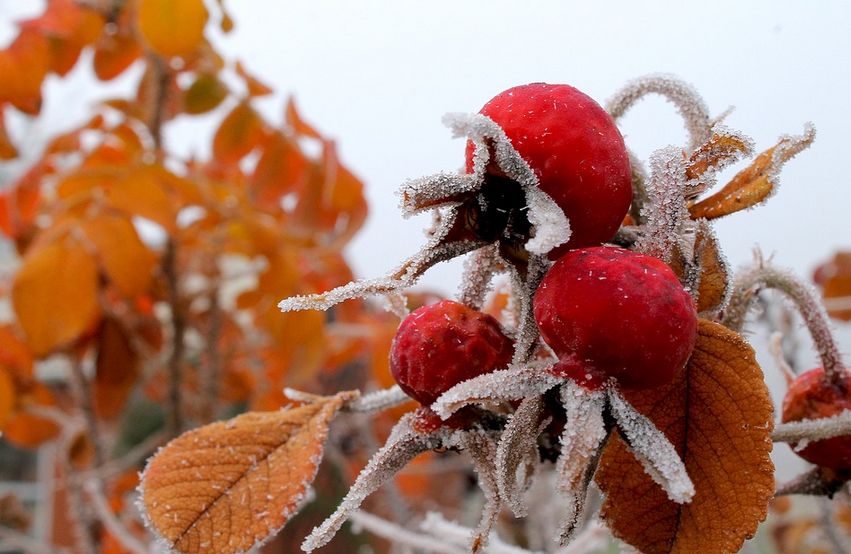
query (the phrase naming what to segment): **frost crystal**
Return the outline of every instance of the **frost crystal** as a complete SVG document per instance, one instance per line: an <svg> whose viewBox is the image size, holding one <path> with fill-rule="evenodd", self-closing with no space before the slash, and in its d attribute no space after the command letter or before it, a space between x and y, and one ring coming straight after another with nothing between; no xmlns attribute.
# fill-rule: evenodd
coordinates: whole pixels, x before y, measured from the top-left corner
<svg viewBox="0 0 851 554"><path fill-rule="evenodd" d="M636 251L657 257L669 263L674 248L680 239L683 223L689 219L689 213L685 203L686 167L681 149L676 147L666 147L651 154L651 176L647 186L648 201L642 209L642 218L645 223L642 235L635 247Z"/></svg>
<svg viewBox="0 0 851 554"><path fill-rule="evenodd" d="M441 395L430 408L445 420L462 407L473 404L481 404L498 400L517 400L532 396L540 395L560 384L562 380L546 371L550 364L529 364L519 367L513 366L505 370L500 370L478 376L472 379L459 383Z"/></svg>
<svg viewBox="0 0 851 554"><path fill-rule="evenodd" d="M409 180L404 183L398 192L401 198L400 206L406 218L430 209L448 206L458 203L471 193L478 189L480 183L474 175L441 173Z"/></svg>
<svg viewBox="0 0 851 554"><path fill-rule="evenodd" d="M689 84L672 75L657 74L642 77L634 80L629 83L607 102L606 109L616 121L639 100L649 94L659 94L675 106L683 118L690 137L690 150L694 150L708 139L712 123L706 103L696 90Z"/></svg>
<svg viewBox="0 0 851 554"><path fill-rule="evenodd" d="M524 399L506 424L499 442L496 454L496 465L497 483L501 497L517 517L527 516L528 508L523 497L531 482L532 474L539 461L537 438L552 418L544 418L544 405L542 396L533 396Z"/></svg>
<svg viewBox="0 0 851 554"><path fill-rule="evenodd" d="M600 448L607 435L606 427L603 418L606 397L604 393L599 391L590 391L568 379L560 390L560 397L566 413L566 422L561 438L561 451L556 467L558 491L567 499L567 512L556 540L562 545L570 539L582 518L588 487L592 478Z"/></svg>
<svg viewBox="0 0 851 554"><path fill-rule="evenodd" d="M484 303L484 299L491 287L491 283L494 275L501 266L497 245L490 245L474 252L465 262L461 288L457 301L479 311Z"/></svg>
<svg viewBox="0 0 851 554"><path fill-rule="evenodd" d="M633 408L614 387L610 387L607 391L611 412L630 449L652 479L663 488L671 500L680 504L690 502L695 493L694 485L688 475L685 467L674 447L663 433L648 419Z"/></svg>

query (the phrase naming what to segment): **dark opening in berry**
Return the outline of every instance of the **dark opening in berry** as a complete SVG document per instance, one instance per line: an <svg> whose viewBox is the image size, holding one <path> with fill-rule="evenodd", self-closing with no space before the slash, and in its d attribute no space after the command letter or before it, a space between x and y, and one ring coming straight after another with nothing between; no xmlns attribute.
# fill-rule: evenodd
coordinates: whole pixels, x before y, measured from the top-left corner
<svg viewBox="0 0 851 554"><path fill-rule="evenodd" d="M501 127L519 154L529 165L539 180L540 188L552 197L566 215L571 225L571 236L568 242L555 250L552 259L572 248L597 245L613 237L629 208L632 197L630 161L622 137L611 117L594 100L571 86L534 83L508 89L490 100L480 111ZM492 163L487 168L486 181L502 186L506 177L496 164ZM468 142L466 154L467 171L472 172L473 144Z"/></svg>
<svg viewBox="0 0 851 554"><path fill-rule="evenodd" d="M782 423L791 422L806 419L817 419L835 416L845 410L851 410L851 374L845 372L837 379L826 378L823 368L819 367L806 372L797 377L791 384L783 402L782 415ZM804 459L817 465L834 469L851 469L851 436L842 436L811 442L795 452Z"/></svg>
<svg viewBox="0 0 851 554"><path fill-rule="evenodd" d="M407 394L425 406L432 404L437 397L456 384L479 375L507 367L513 354L513 343L502 331L497 321L492 317L456 302L445 300L438 303L422 307L412 312L401 324L393 341L390 354L390 366L392 374L399 385Z"/></svg>
<svg viewBox="0 0 851 554"><path fill-rule="evenodd" d="M697 314L692 298L684 289L670 267L658 259L613 246L603 246L570 251L559 259L548 272L537 291L534 300L534 314L543 338L560 359L552 372L593 388L613 377L623 388L648 388L670 382L687 361L694 347L697 330Z"/></svg>

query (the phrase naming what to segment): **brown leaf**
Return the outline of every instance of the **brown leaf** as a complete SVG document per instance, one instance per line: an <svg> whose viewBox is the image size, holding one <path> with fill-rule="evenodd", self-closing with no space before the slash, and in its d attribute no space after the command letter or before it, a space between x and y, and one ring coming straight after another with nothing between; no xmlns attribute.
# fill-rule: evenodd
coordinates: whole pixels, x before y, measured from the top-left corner
<svg viewBox="0 0 851 554"><path fill-rule="evenodd" d="M686 177L690 180L699 178L708 172L712 173L735 161L741 156L751 152L751 146L747 140L729 132L721 132L715 131L709 140L694 151L690 157L689 164L686 170Z"/></svg>
<svg viewBox="0 0 851 554"><path fill-rule="evenodd" d="M295 514L308 486L314 479L320 462L330 421L352 393L341 393L309 405L272 412L250 412L225 422L217 422L186 433L169 443L150 460L142 478L142 503L151 527L174 549L187 553L215 552L220 553L244 552L275 533Z"/></svg>
<svg viewBox="0 0 851 554"><path fill-rule="evenodd" d="M615 535L645 553L737 552L746 538L752 536L766 515L768 503L774 492L773 466L769 456L772 446L770 435L773 425L772 405L752 349L741 336L714 322L701 320L695 350L685 370L669 385L646 391L625 391L626 398L661 429L676 447L696 488L696 495L690 504L680 505L672 502L644 471L619 436L614 436L605 449L595 478L605 495L602 514Z"/></svg>
<svg viewBox="0 0 851 554"><path fill-rule="evenodd" d="M188 56L201 46L203 39L203 32L208 16L203 0L140 0L138 11L138 25L142 36L152 49L162 56Z"/></svg>
<svg viewBox="0 0 851 554"><path fill-rule="evenodd" d="M93 324L99 313L97 294L97 268L94 258L73 238L49 244L25 257L13 283L12 297L18 320L26 335L28 344L36 356L44 356L59 347L66 345L77 338Z"/></svg>
<svg viewBox="0 0 851 554"><path fill-rule="evenodd" d="M713 219L734 213L754 206L765 200L775 191L780 171L784 163L806 148L813 142L815 135L813 128L809 125L802 136L783 136L775 146L760 154L749 167L740 172L726 185L720 190L690 207L689 211L693 219L703 218Z"/></svg>

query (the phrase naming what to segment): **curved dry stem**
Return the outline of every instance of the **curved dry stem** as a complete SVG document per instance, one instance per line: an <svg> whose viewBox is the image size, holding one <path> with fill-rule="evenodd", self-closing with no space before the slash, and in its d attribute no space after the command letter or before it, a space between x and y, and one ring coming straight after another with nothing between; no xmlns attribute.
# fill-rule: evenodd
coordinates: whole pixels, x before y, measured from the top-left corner
<svg viewBox="0 0 851 554"><path fill-rule="evenodd" d="M712 123L706 103L696 90L691 85L672 75L656 74L641 77L631 81L606 103L606 109L615 120L619 119L637 102L648 94L659 94L674 105L684 120L686 128L689 134L689 150L695 150L709 138Z"/></svg>
<svg viewBox="0 0 851 554"><path fill-rule="evenodd" d="M474 554L481 552L487 545L489 536L498 516L502 505L497 484L497 469L494 461L496 457L496 445L489 435L482 431L469 430L460 436L460 445L471 457L478 479L478 484L484 495L485 501L480 521L474 532L470 545L470 552Z"/></svg>
<svg viewBox="0 0 851 554"><path fill-rule="evenodd" d="M500 262L497 244L492 244L476 251L464 262L464 274L462 278L462 286L457 298L459 302L477 310L481 309L485 298L492 285L492 280L495 274L499 270Z"/></svg>
<svg viewBox="0 0 851 554"><path fill-rule="evenodd" d="M782 270L765 263L761 259L755 265L738 272L734 280L733 291L722 321L724 325L733 330L740 331L755 297L763 289L777 289L793 302L808 328L819 355L826 376L831 379L840 379L845 373L846 369L830 328L828 316L815 291L801 280L788 271Z"/></svg>

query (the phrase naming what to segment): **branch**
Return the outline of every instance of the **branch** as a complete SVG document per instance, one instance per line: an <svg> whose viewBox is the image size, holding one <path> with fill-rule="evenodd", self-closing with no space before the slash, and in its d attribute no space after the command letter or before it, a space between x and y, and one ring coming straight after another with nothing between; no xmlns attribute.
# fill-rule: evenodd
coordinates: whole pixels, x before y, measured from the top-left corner
<svg viewBox="0 0 851 554"><path fill-rule="evenodd" d="M183 425L181 399L182 367L185 345L185 339L186 324L181 303L177 265L176 245L173 238L169 237L163 259L163 270L166 281L168 293L168 302L171 310L172 334L172 347L168 362L168 389L166 421L166 429L169 437L176 437L182 430Z"/></svg>
<svg viewBox="0 0 851 554"><path fill-rule="evenodd" d="M99 519L113 536L119 541L124 548L135 554L148 554L148 548L129 532L118 520L107 503L100 488L98 482L92 479L85 482L84 488L90 499L95 513Z"/></svg>
<svg viewBox="0 0 851 554"><path fill-rule="evenodd" d="M364 529L397 545L409 546L432 554L466 554L467 550L465 548L441 541L430 535L412 532L388 521L371 514L359 510L352 513L350 517L353 524L353 530Z"/></svg>
<svg viewBox="0 0 851 554"><path fill-rule="evenodd" d="M832 438L851 434L851 410L844 410L843 412L831 417L816 419L807 419L793 422L778 424L772 434L772 441L777 442L797 443L803 441L812 441Z"/></svg>

